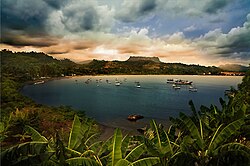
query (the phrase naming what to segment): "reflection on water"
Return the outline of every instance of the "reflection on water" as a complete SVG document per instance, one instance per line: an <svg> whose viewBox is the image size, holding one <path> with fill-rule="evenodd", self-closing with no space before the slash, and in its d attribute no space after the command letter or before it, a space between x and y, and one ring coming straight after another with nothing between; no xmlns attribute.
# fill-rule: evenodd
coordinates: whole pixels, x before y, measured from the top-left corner
<svg viewBox="0 0 250 166"><path fill-rule="evenodd" d="M148 75L122 75L120 76L85 76L67 79L50 81L44 84L25 86L22 90L23 94L30 97L39 103L53 106L68 105L80 110L84 110L88 116L95 118L99 122L110 126L130 129L134 129L139 127L143 127L148 123L150 119L154 119L166 125L168 125L169 116L177 117L180 112L190 113L188 104L189 100L192 100L198 109L201 104L208 106L211 104L215 104L219 106L219 97L224 98L224 91L230 88L230 86L237 87L237 84L241 82L242 77L208 76L200 76ZM189 85L181 85L181 89L175 90L171 84L167 84L166 81L171 78L177 78L179 79L193 81L193 85L199 90L196 92L189 92ZM139 114L144 116L145 118L136 122L129 122L126 117L131 114ZM114 85L119 82L120 86ZM139 81L140 88L137 87Z"/></svg>

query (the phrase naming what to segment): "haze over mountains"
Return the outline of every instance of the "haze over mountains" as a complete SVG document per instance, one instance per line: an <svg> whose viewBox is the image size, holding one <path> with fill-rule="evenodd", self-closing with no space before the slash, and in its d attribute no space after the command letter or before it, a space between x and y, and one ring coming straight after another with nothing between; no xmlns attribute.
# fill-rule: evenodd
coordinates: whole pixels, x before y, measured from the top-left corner
<svg viewBox="0 0 250 166"><path fill-rule="evenodd" d="M223 65L220 65L219 68L220 68L227 71L235 71L244 72L248 70L249 68L249 67L241 65L235 64L227 64Z"/></svg>

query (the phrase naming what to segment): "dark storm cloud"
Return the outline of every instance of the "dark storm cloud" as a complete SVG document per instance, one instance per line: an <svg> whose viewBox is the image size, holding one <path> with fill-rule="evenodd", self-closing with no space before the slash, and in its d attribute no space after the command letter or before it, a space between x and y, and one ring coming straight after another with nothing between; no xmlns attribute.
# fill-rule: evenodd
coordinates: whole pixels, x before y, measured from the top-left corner
<svg viewBox="0 0 250 166"><path fill-rule="evenodd" d="M143 2L139 8L139 11L138 12L142 14L147 13L154 10L156 7L157 6L155 0L145 0L144 3Z"/></svg>
<svg viewBox="0 0 250 166"><path fill-rule="evenodd" d="M57 43L57 42L54 38L47 36L46 38L45 36L41 37L32 37L25 35L21 35L14 33L6 33L2 35L1 42L2 43L9 45L11 45L15 47L31 46L38 47L47 47L58 44Z"/></svg>
<svg viewBox="0 0 250 166"><path fill-rule="evenodd" d="M55 44L55 42L48 34L46 30L46 21L52 11L52 8L48 6L48 4L43 1L25 0L2 0L1 5L1 22L2 20L1 29L1 43L7 44L16 47L30 46L39 47L45 47L50 46Z"/></svg>
<svg viewBox="0 0 250 166"><path fill-rule="evenodd" d="M67 3L65 2L69 0L42 0L44 1L50 6L56 9L60 9L60 8Z"/></svg>
<svg viewBox="0 0 250 166"><path fill-rule="evenodd" d="M212 0L214 1L209 1L207 5L205 7L205 12L210 13L208 14L217 13L217 11L223 8L232 1L230 0Z"/></svg>
<svg viewBox="0 0 250 166"><path fill-rule="evenodd" d="M2 0L1 6L2 12L1 10L2 28L2 33L8 32L9 29L14 30L21 30L26 33L31 35L36 34L41 34L45 33L45 21L46 21L51 10L50 9L44 1L22 0Z"/></svg>
<svg viewBox="0 0 250 166"><path fill-rule="evenodd" d="M116 17L120 20L124 22L132 22L138 19L139 17L144 16L156 10L157 6L156 0L140 0L138 1L134 1L123 5L121 10L119 10Z"/></svg>
<svg viewBox="0 0 250 166"><path fill-rule="evenodd" d="M62 22L65 26L70 32L76 32L87 31L98 30L99 26L100 18L96 10L91 6L77 5L72 5L74 6L71 6L62 10L63 14Z"/></svg>
<svg viewBox="0 0 250 166"><path fill-rule="evenodd" d="M80 23L80 27L84 30L92 30L96 27L95 26L98 22L99 21L98 18L96 11L92 8L90 8L86 10L84 16L83 16L81 21Z"/></svg>

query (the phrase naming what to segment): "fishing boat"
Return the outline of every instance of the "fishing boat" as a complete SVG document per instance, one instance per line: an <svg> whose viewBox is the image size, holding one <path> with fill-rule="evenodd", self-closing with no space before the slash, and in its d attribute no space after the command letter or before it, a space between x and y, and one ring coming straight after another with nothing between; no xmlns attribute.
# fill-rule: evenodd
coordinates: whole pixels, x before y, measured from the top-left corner
<svg viewBox="0 0 250 166"><path fill-rule="evenodd" d="M167 81L166 82L171 84L184 85L190 85L194 82L191 81L178 79L167 79Z"/></svg>
<svg viewBox="0 0 250 166"><path fill-rule="evenodd" d="M186 80L185 80L179 80L175 82L175 84L180 85L190 85L194 82Z"/></svg>
<svg viewBox="0 0 250 166"><path fill-rule="evenodd" d="M178 79L167 79L166 83L172 84L176 82Z"/></svg>

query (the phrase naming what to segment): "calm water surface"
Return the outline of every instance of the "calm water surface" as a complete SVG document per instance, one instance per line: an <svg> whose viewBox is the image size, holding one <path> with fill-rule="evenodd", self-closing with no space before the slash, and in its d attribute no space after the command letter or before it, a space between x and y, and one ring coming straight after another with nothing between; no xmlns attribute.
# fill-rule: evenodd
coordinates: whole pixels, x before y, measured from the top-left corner
<svg viewBox="0 0 250 166"><path fill-rule="evenodd" d="M90 117L92 117L101 123L109 126L130 129L134 129L145 126L149 121L150 119L154 119L161 123L168 125L170 116L174 117L178 116L179 112L183 112L188 114L191 112L188 103L192 99L198 109L202 105L210 106L212 104L219 106L219 97L224 98L224 91L230 88L230 86L237 87L237 84L241 82L242 77L208 76L187 76L145 75L116 76L85 76L73 78L50 81L44 84L32 85L27 85L22 89L22 93L36 101L38 103L54 106L65 105L71 106L76 109L83 110ZM188 90L189 86L181 86L181 90L174 90L171 84L167 84L166 80L170 78L176 78L186 80L193 81L198 90L197 92L191 92ZM139 114L144 116L145 118L136 122L131 122L126 119L129 114ZM135 84L136 80L140 82L142 88L136 88ZM115 80L119 80L122 84L119 86L115 86ZM89 84L84 82L90 79ZM108 84L106 80L110 82Z"/></svg>

